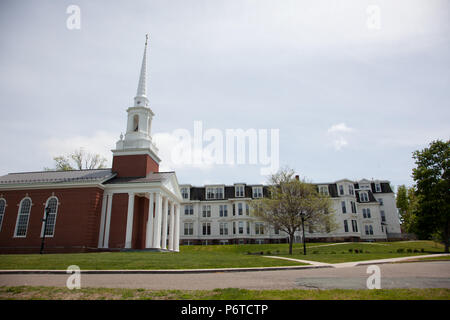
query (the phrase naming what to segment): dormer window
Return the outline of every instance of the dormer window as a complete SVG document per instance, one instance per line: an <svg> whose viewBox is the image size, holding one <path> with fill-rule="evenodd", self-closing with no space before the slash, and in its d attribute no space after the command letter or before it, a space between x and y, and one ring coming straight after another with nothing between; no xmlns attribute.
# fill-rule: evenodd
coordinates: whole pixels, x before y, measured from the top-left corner
<svg viewBox="0 0 450 320"><path fill-rule="evenodd" d="M223 199L224 197L223 187L207 187L206 190L206 199Z"/></svg>
<svg viewBox="0 0 450 320"><path fill-rule="evenodd" d="M263 187L254 187L252 188L253 198L262 198L263 196Z"/></svg>
<svg viewBox="0 0 450 320"><path fill-rule="evenodd" d="M360 201L363 202L369 202L369 198L367 192L360 192Z"/></svg>
<svg viewBox="0 0 450 320"><path fill-rule="evenodd" d="M354 195L354 189L353 185L349 185L349 193L350 195Z"/></svg>
<svg viewBox="0 0 450 320"><path fill-rule="evenodd" d="M339 193L340 195L344 195L344 189L343 185L339 185Z"/></svg>
<svg viewBox="0 0 450 320"><path fill-rule="evenodd" d="M187 187L182 187L180 190L181 194L183 199L189 199L189 188Z"/></svg>
<svg viewBox="0 0 450 320"><path fill-rule="evenodd" d="M244 197L244 185L236 185L235 188L235 196L238 197Z"/></svg>
<svg viewBox="0 0 450 320"><path fill-rule="evenodd" d="M375 191L378 192L382 192L381 185L380 183L376 183L375 186Z"/></svg>
<svg viewBox="0 0 450 320"><path fill-rule="evenodd" d="M323 195L329 195L328 186L319 186L319 193Z"/></svg>

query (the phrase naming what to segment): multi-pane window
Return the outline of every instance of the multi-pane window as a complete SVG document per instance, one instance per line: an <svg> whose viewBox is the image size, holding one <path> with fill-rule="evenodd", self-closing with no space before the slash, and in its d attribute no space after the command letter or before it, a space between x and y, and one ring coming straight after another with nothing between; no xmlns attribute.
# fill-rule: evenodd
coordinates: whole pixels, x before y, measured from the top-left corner
<svg viewBox="0 0 450 320"><path fill-rule="evenodd" d="M185 215L193 215L193 205L185 205L184 208Z"/></svg>
<svg viewBox="0 0 450 320"><path fill-rule="evenodd" d="M358 232L357 222L356 220L352 220L352 231L354 232Z"/></svg>
<svg viewBox="0 0 450 320"><path fill-rule="evenodd" d="M247 234L250 234L250 223L248 220L246 223L246 230Z"/></svg>
<svg viewBox="0 0 450 320"><path fill-rule="evenodd" d="M211 223L207 222L209 223L203 223L202 226L202 234L205 235L211 235Z"/></svg>
<svg viewBox="0 0 450 320"><path fill-rule="evenodd" d="M211 206L209 205L203 205L202 210L202 217L211 217Z"/></svg>
<svg viewBox="0 0 450 320"><path fill-rule="evenodd" d="M382 198L378 198L378 201L380 205L381 205L385 204L383 203L383 199Z"/></svg>
<svg viewBox="0 0 450 320"><path fill-rule="evenodd" d="M347 220L344 220L344 230L345 232L349 232L348 225L348 224Z"/></svg>
<svg viewBox="0 0 450 320"><path fill-rule="evenodd" d="M244 186L242 185L238 185L236 186L235 187L235 196L238 197L244 197Z"/></svg>
<svg viewBox="0 0 450 320"><path fill-rule="evenodd" d="M46 225L45 236L50 236L50 237L54 235L55 225L58 206L58 201L56 197L51 197L47 202L46 208L49 208L49 212L45 212L44 214L46 217L46 224L43 221L42 233L44 233L44 226Z"/></svg>
<svg viewBox="0 0 450 320"><path fill-rule="evenodd" d="M356 206L355 202L354 201L350 201L352 213L357 213Z"/></svg>
<svg viewBox="0 0 450 320"><path fill-rule="evenodd" d="M246 203L246 215L249 215L249 204Z"/></svg>
<svg viewBox="0 0 450 320"><path fill-rule="evenodd" d="M263 188L261 187L253 187L253 198L262 198L263 196Z"/></svg>
<svg viewBox="0 0 450 320"><path fill-rule="evenodd" d="M244 228L244 223L243 221L239 221L238 224L238 232L239 234L243 234Z"/></svg>
<svg viewBox="0 0 450 320"><path fill-rule="evenodd" d="M386 211L382 210L380 212L381 217L381 221L384 222L386 221L385 212Z"/></svg>
<svg viewBox="0 0 450 320"><path fill-rule="evenodd" d="M16 225L15 233L15 237L25 237L27 232L28 224L31 208L32 203L30 198L26 198L21 201L19 209L19 212Z"/></svg>
<svg viewBox="0 0 450 320"><path fill-rule="evenodd" d="M320 186L319 189L319 193L323 195L329 195L328 186Z"/></svg>
<svg viewBox="0 0 450 320"><path fill-rule="evenodd" d="M363 218L371 218L371 213L369 208L365 208L362 210L363 214Z"/></svg>
<svg viewBox="0 0 450 320"><path fill-rule="evenodd" d="M234 216L235 216L236 210L236 205L234 204L232 205L233 211L232 209L233 215Z"/></svg>
<svg viewBox="0 0 450 320"><path fill-rule="evenodd" d="M264 223L260 222L255 222L255 234L258 235L263 235L264 233Z"/></svg>
<svg viewBox="0 0 450 320"><path fill-rule="evenodd" d="M184 235L193 235L193 223L184 223Z"/></svg>
<svg viewBox="0 0 450 320"><path fill-rule="evenodd" d="M343 185L339 185L339 193L340 195L344 195L344 189Z"/></svg>
<svg viewBox="0 0 450 320"><path fill-rule="evenodd" d="M368 235L373 235L373 229L372 225L365 225L365 234Z"/></svg>
<svg viewBox="0 0 450 320"><path fill-rule="evenodd" d="M227 211L228 213L227 205L220 205L219 208L219 213L220 217L227 217Z"/></svg>
<svg viewBox="0 0 450 320"><path fill-rule="evenodd" d="M220 223L219 226L220 235L228 235L228 223Z"/></svg>
<svg viewBox="0 0 450 320"><path fill-rule="evenodd" d="M342 213L346 213L347 212L346 209L346 205L345 201L342 201L341 204L342 209Z"/></svg>
<svg viewBox="0 0 450 320"><path fill-rule="evenodd" d="M182 196L183 199L189 199L189 188L185 187L184 187L180 189Z"/></svg>
<svg viewBox="0 0 450 320"><path fill-rule="evenodd" d="M354 195L354 189L353 185L349 185L349 193L350 195Z"/></svg>
<svg viewBox="0 0 450 320"><path fill-rule="evenodd" d="M375 186L375 191L377 192L381 192L382 191L381 186L381 184L380 183L376 183Z"/></svg>
<svg viewBox="0 0 450 320"><path fill-rule="evenodd" d="M4 199L0 199L0 230L1 232L2 223L5 211L6 205L6 201Z"/></svg>
<svg viewBox="0 0 450 320"><path fill-rule="evenodd" d="M238 215L242 215L243 213L243 207L242 203L238 203Z"/></svg>
<svg viewBox="0 0 450 320"><path fill-rule="evenodd" d="M207 187L206 190L206 199L223 199L224 197L223 187Z"/></svg>
<svg viewBox="0 0 450 320"><path fill-rule="evenodd" d="M367 192L360 192L360 201L363 202L368 202L369 200Z"/></svg>

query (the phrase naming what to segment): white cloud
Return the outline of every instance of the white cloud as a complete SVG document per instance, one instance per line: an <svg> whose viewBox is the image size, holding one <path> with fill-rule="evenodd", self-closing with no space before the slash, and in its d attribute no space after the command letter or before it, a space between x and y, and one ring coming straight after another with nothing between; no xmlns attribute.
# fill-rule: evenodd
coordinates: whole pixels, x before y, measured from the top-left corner
<svg viewBox="0 0 450 320"><path fill-rule="evenodd" d="M328 130L328 133L341 132L353 132L354 130L354 129L349 127L344 123L338 123L340 124L335 124L331 126Z"/></svg>

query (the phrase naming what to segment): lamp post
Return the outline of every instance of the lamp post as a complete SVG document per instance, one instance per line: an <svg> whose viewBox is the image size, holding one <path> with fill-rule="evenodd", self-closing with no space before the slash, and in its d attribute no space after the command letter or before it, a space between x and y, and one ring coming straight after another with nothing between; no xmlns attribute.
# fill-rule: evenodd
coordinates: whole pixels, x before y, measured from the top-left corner
<svg viewBox="0 0 450 320"><path fill-rule="evenodd" d="M303 235L302 237L303 243L304 255L306 255L306 247L305 236L304 219L304 215L305 215L303 211L300 213L302 224L302 231Z"/></svg>
<svg viewBox="0 0 450 320"><path fill-rule="evenodd" d="M40 254L43 254L44 247L46 234L47 225L48 215L50 213L51 209L48 205L45 209L45 216L42 220L44 223L44 227L42 239L40 251Z"/></svg>

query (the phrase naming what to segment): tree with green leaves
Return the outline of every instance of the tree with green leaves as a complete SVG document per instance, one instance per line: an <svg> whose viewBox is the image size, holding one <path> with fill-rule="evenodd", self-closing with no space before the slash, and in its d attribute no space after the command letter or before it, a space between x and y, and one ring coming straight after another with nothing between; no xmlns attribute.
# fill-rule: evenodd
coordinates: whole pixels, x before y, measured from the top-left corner
<svg viewBox="0 0 450 320"><path fill-rule="evenodd" d="M445 252L449 252L450 222L450 174L449 170L450 162L450 140L445 141L437 140L430 143L428 147L414 152L413 156L416 166L413 170L413 178L416 184L417 201L418 206L416 216L416 232L420 238L430 238L436 236L445 243Z"/></svg>
<svg viewBox="0 0 450 320"><path fill-rule="evenodd" d="M417 194L414 187L407 188L404 184L398 187L397 194L396 205L399 210L400 217L402 226L402 230L408 233L416 233L416 215L418 208Z"/></svg>
<svg viewBox="0 0 450 320"><path fill-rule="evenodd" d="M332 210L332 203L330 197L319 193L316 186L303 180L297 179L293 170L288 168L281 170L269 178L268 196L252 202L252 215L260 218L271 226L288 234L289 238L289 254L292 254L292 250L294 239L294 235L296 231L303 231L307 228L319 232L325 232L329 233L337 228ZM303 236L303 242L305 246L305 239Z"/></svg>
<svg viewBox="0 0 450 320"><path fill-rule="evenodd" d="M82 148L81 148L67 155L58 156L53 158L55 162L55 169L45 168L47 170L65 171L72 170L95 169L105 168L107 160L106 158L102 157L98 154L88 153Z"/></svg>

